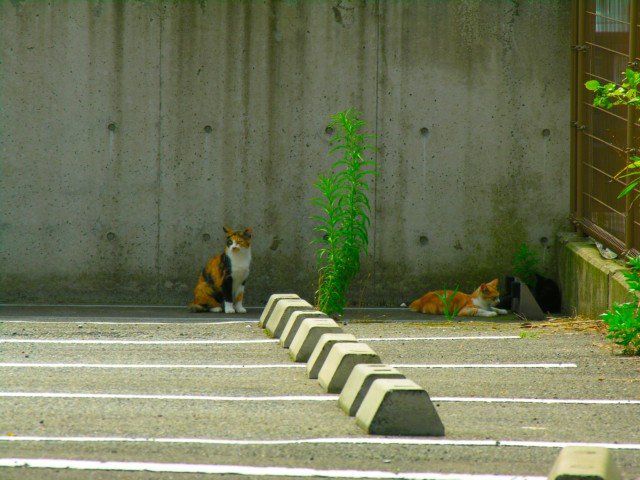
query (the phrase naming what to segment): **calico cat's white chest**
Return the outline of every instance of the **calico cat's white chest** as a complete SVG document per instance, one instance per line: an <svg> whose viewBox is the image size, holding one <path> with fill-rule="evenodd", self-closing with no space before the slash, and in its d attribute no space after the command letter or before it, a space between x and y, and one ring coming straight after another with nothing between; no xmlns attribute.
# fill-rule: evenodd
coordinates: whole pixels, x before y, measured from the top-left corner
<svg viewBox="0 0 640 480"><path fill-rule="evenodd" d="M251 259L251 253L250 249L243 249L238 252L232 252L229 256L231 263L231 274L233 278L234 284L241 284L248 278Z"/></svg>

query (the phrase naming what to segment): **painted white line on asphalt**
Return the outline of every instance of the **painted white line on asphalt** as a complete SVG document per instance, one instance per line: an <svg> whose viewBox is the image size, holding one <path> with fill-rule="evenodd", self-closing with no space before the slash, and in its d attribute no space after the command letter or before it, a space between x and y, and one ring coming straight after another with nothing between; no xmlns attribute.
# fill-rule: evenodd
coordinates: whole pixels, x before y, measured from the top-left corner
<svg viewBox="0 0 640 480"><path fill-rule="evenodd" d="M0 363L0 368L86 368L109 369L265 369L288 368L306 368L306 364L295 363L287 364L250 364L246 365L238 364L95 364L73 363Z"/></svg>
<svg viewBox="0 0 640 480"><path fill-rule="evenodd" d="M541 363L539 364L393 364L389 366L397 368L449 368L453 369L464 368L546 368L577 368L577 365L573 363Z"/></svg>
<svg viewBox="0 0 640 480"><path fill-rule="evenodd" d="M74 399L116 399L139 400L191 400L237 402L261 402L284 401L302 402L305 401L336 401L339 395L291 395L269 396L230 396L208 395L174 395L152 394L124 394L102 393L76 393L54 392L0 392L0 398L51 398Z"/></svg>
<svg viewBox="0 0 640 480"><path fill-rule="evenodd" d="M0 338L0 344L83 344L145 345L205 345L228 344L251 344L278 343L278 339L224 340L150 340L100 339L65 339L13 338ZM466 340L490 340L513 339L520 339L520 336L466 336L458 337L453 336L449 337L393 337L371 338L359 338L358 341L381 342L412 341Z"/></svg>
<svg viewBox="0 0 640 480"><path fill-rule="evenodd" d="M295 363L289 364L188 364L96 364L74 363L17 363L5 362L0 364L0 368L87 368L110 369L253 369L306 368L306 364ZM577 364L565 363L556 364L552 363L546 364L539 364L391 364L390 366L397 368L442 368L446 369L469 368L541 368L545 369L554 368L577 368Z"/></svg>
<svg viewBox="0 0 640 480"><path fill-rule="evenodd" d="M193 318L174 318L170 317L164 318L157 318L151 317L147 318L135 317L92 317L95 318L123 318L123 321L95 321L78 319L81 317L69 317L69 320L15 320L7 318L0 318L0 323L25 323L48 324L71 324L108 325L174 325L178 324L199 325L222 325L252 323L258 323L259 319L237 320L233 320L221 318L216 321L199 321ZM128 321L127 318L131 318L135 320L149 320L147 321ZM50 318L61 318L59 317L47 317ZM164 320L174 320L164 322Z"/></svg>
<svg viewBox="0 0 640 480"><path fill-rule="evenodd" d="M301 477L345 478L362 479L395 479L418 480L543 480L547 477L480 474L451 474L424 472L413 472L401 473L373 470L343 470L335 469L327 470L307 468L226 465L168 463L100 461L73 460L59 459L34 459L0 458L0 467L16 467L111 471L179 473L222 474L230 474L250 476Z"/></svg>
<svg viewBox="0 0 640 480"><path fill-rule="evenodd" d="M245 440L201 438L105 437L71 436L67 437L39 436L0 436L0 441L13 442L48 442L97 443L151 443L174 444L197 444L243 446L311 445L323 444L342 445L375 445L442 446L481 447L519 447L542 448L563 448L569 446L575 446L598 447L621 450L640 450L640 444L634 443L613 443L542 441L499 440L487 439L483 440L403 437L356 437L287 439L273 440Z"/></svg>
<svg viewBox="0 0 640 480"><path fill-rule="evenodd" d="M492 340L515 339L521 339L521 336L509 335L503 336L441 336L419 337L382 337L358 338L359 341L377 342L392 341L416 341L447 340Z"/></svg>
<svg viewBox="0 0 640 480"><path fill-rule="evenodd" d="M0 339L0 343L11 344L92 344L115 345L216 345L239 344L253 344L278 343L279 339L260 339L238 340L124 340L120 339L116 340L98 339Z"/></svg>
<svg viewBox="0 0 640 480"><path fill-rule="evenodd" d="M296 402L313 401L336 401L340 395L285 395L263 396L233 396L211 395L183 395L161 394L131 394L97 393L51 392L0 392L0 398L51 398L74 399L119 399L142 400L191 400L236 402L249 402L292 401ZM626 399L548 399L526 398L474 397L439 397L435 396L430 399L435 402L470 403L510 403L543 404L614 405L640 405L640 400Z"/></svg>
<svg viewBox="0 0 640 480"><path fill-rule="evenodd" d="M431 401L448 402L466 402L489 403L520 403L543 404L573 404L596 405L640 405L640 400L626 399L559 399L555 398L551 399L521 398L464 397L431 397Z"/></svg>

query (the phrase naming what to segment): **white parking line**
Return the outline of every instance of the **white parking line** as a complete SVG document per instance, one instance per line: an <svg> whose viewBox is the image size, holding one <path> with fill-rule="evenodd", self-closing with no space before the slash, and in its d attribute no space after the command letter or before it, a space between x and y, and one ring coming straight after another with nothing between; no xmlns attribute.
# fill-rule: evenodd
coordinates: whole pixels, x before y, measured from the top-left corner
<svg viewBox="0 0 640 480"><path fill-rule="evenodd" d="M0 323L25 323L48 324L73 324L106 325L174 325L178 324L199 325L226 325L251 323L258 323L258 319L237 320L224 318L216 319L216 321L200 321L191 317L185 318L178 318L168 317L164 318L150 317L92 317L95 318L122 318L122 321L94 321L83 319L83 317L68 317L68 320L15 320L6 317L0 319ZM55 319L61 317L45 317ZM130 318L136 321L127 321ZM149 320L147 321L137 321L138 320ZM174 320L172 321L164 321L166 320Z"/></svg>
<svg viewBox="0 0 640 480"><path fill-rule="evenodd" d="M285 401L301 402L304 401L336 401L339 395L291 395L269 396L230 396L208 395L180 395L144 394L83 393L47 392L0 392L0 398L51 398L74 399L116 399L139 400L190 400L213 401L238 402L262 402Z"/></svg>
<svg viewBox="0 0 640 480"><path fill-rule="evenodd" d="M30 338L0 338L0 344L72 344L137 345L206 345L229 344L251 344L278 343L277 339L224 340L139 340L117 339L52 339ZM468 340L489 340L520 339L520 336L451 336L441 337L436 336L432 337L393 337L359 338L358 341L379 342L412 341Z"/></svg>
<svg viewBox="0 0 640 480"><path fill-rule="evenodd" d="M48 392L0 392L0 398L50 398L73 399L116 399L139 400L186 400L209 401L240 402L261 402L284 401L302 402L307 401L317 402L326 401L336 401L340 395L285 395L263 396L233 396L211 395L183 395L161 394L132 394L98 393ZM628 399L556 399L485 397L444 397L432 396L432 402L472 403L514 403L537 404L567 404L590 405L640 405L640 400Z"/></svg>
<svg viewBox="0 0 640 480"><path fill-rule="evenodd" d="M1 458L0 467L18 467L87 470L104 470L111 471L179 473L222 474L230 474L250 476L301 477L322 477L326 478L381 479L432 480L543 480L547 477L479 474L449 474L425 472L413 472L401 473L372 470L342 470L336 469L326 470L307 468L224 465L170 463L95 461L55 459L31 459Z"/></svg>
<svg viewBox="0 0 640 480"><path fill-rule="evenodd" d="M110 369L273 369L306 368L306 364L295 363L279 364L185 364L97 364L75 363L17 363L5 362L0 364L0 368L87 368ZM440 368L444 369L473 368L540 368L544 369L557 368L577 368L577 364L569 363L540 363L538 364L391 364L390 366L397 368Z"/></svg>
<svg viewBox="0 0 640 480"><path fill-rule="evenodd" d="M249 440L244 440L204 438L182 438L118 437L99 437L77 436L62 437L44 436L0 436L0 441L11 442L60 442L83 443L152 443L175 444L196 444L242 446L310 445L324 444L341 445L375 445L442 446L479 447L519 447L542 448L563 448L569 446L599 447L620 450L640 450L640 444L634 443L613 443L542 441L528 441L487 439L483 440L467 439L423 438L409 437L367 437L315 438L264 440L257 439Z"/></svg>

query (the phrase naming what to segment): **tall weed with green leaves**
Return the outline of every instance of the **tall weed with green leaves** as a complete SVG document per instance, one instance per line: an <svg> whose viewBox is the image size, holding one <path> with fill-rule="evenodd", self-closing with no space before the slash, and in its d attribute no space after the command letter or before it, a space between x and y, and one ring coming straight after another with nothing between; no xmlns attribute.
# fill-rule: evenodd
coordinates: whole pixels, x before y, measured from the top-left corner
<svg viewBox="0 0 640 480"><path fill-rule="evenodd" d="M313 200L314 205L321 209L321 213L312 217L317 223L315 230L320 236L314 242L318 244L317 257L319 268L319 282L316 294L316 303L319 309L328 315L337 315L342 314L346 305L346 296L349 285L360 269L360 255L367 252L368 242L369 213L371 209L368 197L369 185L367 180L375 174L375 162L366 159L365 152L373 147L366 142L374 136L361 131L366 123L360 119L357 111L350 109L332 116L332 120L329 126L336 132L332 135L330 154L340 153L340 158L333 163L330 172L320 175L315 185L321 195Z"/></svg>
<svg viewBox="0 0 640 480"><path fill-rule="evenodd" d="M536 283L536 274L540 260L536 252L531 249L526 243L521 243L513 258L513 273L530 288L534 288Z"/></svg>
<svg viewBox="0 0 640 480"><path fill-rule="evenodd" d="M457 316L459 312L459 308L453 306L453 300L458 292L460 287L457 285L453 291L445 289L441 292L443 293L435 292L437 297L442 301L443 305L443 314L447 320L454 320Z"/></svg>
<svg viewBox="0 0 640 480"><path fill-rule="evenodd" d="M622 346L625 353L634 354L640 354L640 300L620 304L616 304L607 312L601 315L602 319L608 327L608 332L607 337L617 344ZM634 257L628 260L629 271L622 272L628 285L630 294L637 296L640 292L640 257Z"/></svg>

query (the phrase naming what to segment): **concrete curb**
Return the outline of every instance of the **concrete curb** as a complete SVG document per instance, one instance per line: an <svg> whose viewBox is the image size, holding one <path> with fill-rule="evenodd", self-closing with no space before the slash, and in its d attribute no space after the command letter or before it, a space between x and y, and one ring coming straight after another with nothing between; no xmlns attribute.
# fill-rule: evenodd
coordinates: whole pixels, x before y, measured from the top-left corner
<svg viewBox="0 0 640 480"><path fill-rule="evenodd" d="M356 423L369 434L380 435L426 436L444 436L445 429L426 391L409 379L376 379L371 386L356 414Z"/></svg>
<svg viewBox="0 0 640 480"><path fill-rule="evenodd" d="M329 318L308 318L303 321L290 345L290 356L293 361L298 362L307 362L310 356L322 335L326 333L343 333L342 328L333 320Z"/></svg>
<svg viewBox="0 0 640 480"><path fill-rule="evenodd" d="M280 338L280 345L285 348L289 348L302 322L307 318L329 318L327 315L319 311L314 310L312 311L294 311L291 315L284 329Z"/></svg>
<svg viewBox="0 0 640 480"><path fill-rule="evenodd" d="M307 370L308 378L317 380L319 371L325 362L328 355L332 347L336 343L354 343L358 341L354 335L345 333L328 333L321 336L307 363Z"/></svg>
<svg viewBox="0 0 640 480"><path fill-rule="evenodd" d="M391 379L406 378L401 372L394 368L386 365L378 364L360 364L355 366L344 387L339 398L339 405L342 410L350 416L355 416L365 397L369 390L372 382L380 378L387 378Z"/></svg>
<svg viewBox="0 0 640 480"><path fill-rule="evenodd" d="M371 347L362 343L335 343L332 347L323 365L318 374L318 380L321 386L329 393L340 393L342 390L354 368L358 364L365 363L369 364L378 363L382 363L379 357Z"/></svg>
<svg viewBox="0 0 640 480"><path fill-rule="evenodd" d="M274 338L279 338L281 335L290 317L294 311L311 311L315 308L303 299L282 299L277 303L270 316L266 321L265 326L268 335Z"/></svg>
<svg viewBox="0 0 640 480"><path fill-rule="evenodd" d="M315 309L307 302L293 294L276 294L271 296L260 319L260 325L264 325L266 334L280 339L280 344L289 350L289 355L294 362L308 362L306 368L309 378L317 378L322 388L331 393L341 393L338 403L339 407L349 415L356 415L356 423L368 433L385 435L444 436L444 427L426 391L393 368L382 364L378 355L366 344L358 342L354 335L348 334L332 319Z"/></svg>
<svg viewBox="0 0 640 480"><path fill-rule="evenodd" d="M610 450L605 448L593 447L564 447L556 460L548 477L549 480L581 479L588 480L621 480L621 476L613 460Z"/></svg>
<svg viewBox="0 0 640 480"><path fill-rule="evenodd" d="M267 320L271 315L276 305L280 300L287 299L299 299L300 297L296 294L274 294L270 296L270 297L260 317L258 324L259 327L264 328L265 324Z"/></svg>

